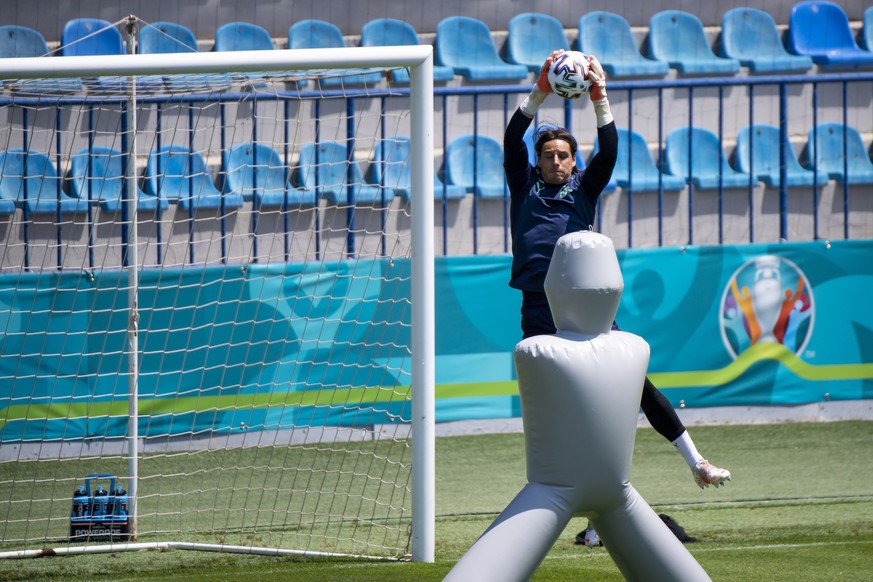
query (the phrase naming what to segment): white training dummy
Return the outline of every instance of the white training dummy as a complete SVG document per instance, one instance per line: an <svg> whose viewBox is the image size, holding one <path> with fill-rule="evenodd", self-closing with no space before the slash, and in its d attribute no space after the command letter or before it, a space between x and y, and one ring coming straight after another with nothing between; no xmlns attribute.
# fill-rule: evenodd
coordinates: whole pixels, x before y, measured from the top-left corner
<svg viewBox="0 0 873 582"><path fill-rule="evenodd" d="M527 338L516 346L514 354L522 406L528 483L446 576L445 581L478 582L528 581L573 516L587 516L626 580L653 582L709 581L709 576L628 481L629 477L641 395L649 357L649 345L639 336L611 329L624 284L611 239L593 232L576 232L559 238L544 285L558 333Z"/></svg>

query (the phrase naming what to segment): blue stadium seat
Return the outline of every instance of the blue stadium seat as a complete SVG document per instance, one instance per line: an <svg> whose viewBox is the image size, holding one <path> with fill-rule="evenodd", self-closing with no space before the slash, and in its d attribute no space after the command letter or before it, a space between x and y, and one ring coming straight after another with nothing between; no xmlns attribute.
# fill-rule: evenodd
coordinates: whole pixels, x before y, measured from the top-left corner
<svg viewBox="0 0 873 582"><path fill-rule="evenodd" d="M124 42L118 29L108 21L94 18L77 18L66 22L61 37L60 56L85 56L126 54Z"/></svg>
<svg viewBox="0 0 873 582"><path fill-rule="evenodd" d="M809 139L807 150L808 160L807 167L813 168L813 159L817 166L817 172L826 174L831 178L843 183L854 184L873 184L873 165L861 136L855 127L829 122L820 124L808 133ZM848 170L848 179L844 173L844 159Z"/></svg>
<svg viewBox="0 0 873 582"><path fill-rule="evenodd" d="M643 57L639 50L628 21L620 15L602 11L594 11L585 14L579 20L578 49L583 52L597 57L609 77L664 76L669 72L668 62L654 60Z"/></svg>
<svg viewBox="0 0 873 582"><path fill-rule="evenodd" d="M529 73L527 66L508 63L501 59L489 29L485 23L479 20L462 16L446 17L437 24L435 47L435 64L452 67L455 73L469 80L480 81L509 80L528 79Z"/></svg>
<svg viewBox="0 0 873 582"><path fill-rule="evenodd" d="M821 1L807 1L796 4L792 9L789 23L788 40L788 49L795 54L810 56L815 63L824 69L856 69L873 67L873 53L860 48L855 41L846 14L840 6L831 2Z"/></svg>
<svg viewBox="0 0 873 582"><path fill-rule="evenodd" d="M15 25L0 26L0 58L43 57L51 56L50 50L42 34L35 30L27 27ZM8 83L13 92L40 94L45 93L54 94L64 94L80 92L84 88L79 78L58 79L23 79Z"/></svg>
<svg viewBox="0 0 873 582"><path fill-rule="evenodd" d="M191 30L180 24L169 22L156 22L145 26L140 31L138 52L142 54L165 54L199 52L199 46L195 36ZM163 78L167 90L174 92L180 91L185 92L195 91L202 92L220 91L228 89L232 84L230 76L222 74L192 74L188 75L168 75Z"/></svg>
<svg viewBox="0 0 873 582"><path fill-rule="evenodd" d="M214 209L220 208L223 200L226 209L237 208L243 206L243 197L238 194L222 194L214 185L204 159L200 153L179 145L164 145L157 151L151 151L147 161L145 179L145 194L172 201L177 200L182 210Z"/></svg>
<svg viewBox="0 0 873 582"><path fill-rule="evenodd" d="M668 62L670 66L683 74L694 75L734 74L740 71L740 63L736 59L719 57L713 53L700 19L695 15L677 10L666 10L655 14L650 18L649 35L649 55L658 60Z"/></svg>
<svg viewBox="0 0 873 582"><path fill-rule="evenodd" d="M720 182L723 188L737 188L748 187L750 183L758 182L750 174L737 171L730 166L716 134L706 129L697 127L680 127L671 131L666 138L665 149L666 169L672 175L688 178L689 168L689 152L691 156L691 179L695 187L702 189L718 189Z"/></svg>
<svg viewBox="0 0 873 582"><path fill-rule="evenodd" d="M271 50L275 48L269 32L261 26L245 22L232 22L219 27L216 31L213 51L237 51L260 50ZM239 80L246 81L258 80L270 76L265 73L241 73L233 76ZM277 77L281 73L276 73Z"/></svg>
<svg viewBox="0 0 873 582"><path fill-rule="evenodd" d="M78 200L69 197L63 189L63 184L54 164L48 156L40 152L16 148L0 153L0 200L22 205L28 212L36 214L55 214L59 210L63 214L86 211L86 204L80 204ZM12 212L8 204L1 204L0 210L8 214Z"/></svg>
<svg viewBox="0 0 873 582"><path fill-rule="evenodd" d="M124 159L121 152L112 148L101 146L95 146L90 149L84 148L75 153L71 159L70 182L72 196L80 200L98 202L104 211L115 213L121 211L124 179L123 164ZM144 194L137 185L136 191L138 211L155 212L159 207L162 212L168 205L167 200Z"/></svg>
<svg viewBox="0 0 873 582"><path fill-rule="evenodd" d="M528 12L516 15L509 21L506 49L507 60L512 63L526 66L530 72L538 74L544 62L553 51L559 49L570 50L570 45L567 39L561 22L555 18L545 14Z"/></svg>
<svg viewBox="0 0 873 582"><path fill-rule="evenodd" d="M314 19L297 21L288 30L288 49L339 48L347 46L340 29L335 25L325 21ZM333 76L328 76L319 80L322 88L337 88L347 85L371 85L380 82L383 77L381 72L370 72L351 74L339 71Z"/></svg>
<svg viewBox="0 0 873 582"><path fill-rule="evenodd" d="M863 18L861 41L861 47L869 51L873 51L873 6L870 6L865 10Z"/></svg>
<svg viewBox="0 0 873 582"><path fill-rule="evenodd" d="M312 205L316 202L314 195L292 187L287 177L286 168L277 152L269 145L248 142L235 145L223 154L224 168L223 193L241 196L247 200L253 200L255 208Z"/></svg>
<svg viewBox="0 0 873 582"><path fill-rule="evenodd" d="M398 46L417 45L421 44L417 34L412 25L404 21L390 18L378 18L370 21L362 27L361 38L361 46ZM433 81L438 82L447 82L454 79L454 72L452 67L433 65ZM410 80L408 70L404 69L392 70L391 83L408 84Z"/></svg>
<svg viewBox="0 0 873 582"><path fill-rule="evenodd" d="M376 146L374 158L368 167L368 180L371 184L378 185L393 191L395 196L400 196L405 202L409 201L411 180L409 160L410 152L410 140L406 137L397 137L390 139L380 140ZM434 172L434 198L438 200L447 199L461 199L467 194L466 189L461 186L444 184Z"/></svg>
<svg viewBox="0 0 873 582"><path fill-rule="evenodd" d="M739 60L742 65L749 68L750 72L761 73L800 72L809 70L813 65L812 58L804 55L791 55L782 44L780 34L772 17L765 12L751 8L735 8L724 14L722 21L721 55Z"/></svg>
<svg viewBox="0 0 873 582"><path fill-rule="evenodd" d="M332 141L325 141L317 144L309 143L300 147L299 164L296 170L298 185L305 189L305 196L312 196L315 201L323 197L335 205L348 205L350 188L355 204L379 204L383 198L383 190L366 183L359 164L355 159L349 160L349 153L346 143ZM386 204L390 202L393 192L384 192Z"/></svg>
<svg viewBox="0 0 873 582"><path fill-rule="evenodd" d="M636 132L630 132L626 129L618 128L619 142L616 165L613 172L613 178L621 188L627 189L631 188L635 191L657 191L659 187L659 179L664 190L679 190L684 188L686 183L684 178L663 173L659 169L642 135ZM599 143L595 140L595 153L599 148Z"/></svg>
<svg viewBox="0 0 873 582"><path fill-rule="evenodd" d="M735 156L737 168L742 172L752 173L770 188L780 187L780 132L778 127L762 124L742 128L738 134ZM828 183L828 175L824 172L819 173L816 180L815 173L801 166L793 148L789 141L784 147L786 170L786 187L821 185Z"/></svg>
<svg viewBox="0 0 873 582"><path fill-rule="evenodd" d="M444 163L444 177L447 184L460 186L484 199L501 199L509 195L504 186L503 151L501 144L493 138L483 135L466 134L456 138L450 142L446 149Z"/></svg>

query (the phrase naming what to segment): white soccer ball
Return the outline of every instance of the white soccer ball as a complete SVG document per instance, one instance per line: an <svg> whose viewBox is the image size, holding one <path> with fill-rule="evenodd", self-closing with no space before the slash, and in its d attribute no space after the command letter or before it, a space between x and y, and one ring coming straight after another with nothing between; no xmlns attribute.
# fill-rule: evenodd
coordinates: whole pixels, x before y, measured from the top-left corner
<svg viewBox="0 0 873 582"><path fill-rule="evenodd" d="M555 94L566 99L576 99L588 93L592 84L588 77L589 67L588 55L578 51L565 51L554 58L548 72L548 80Z"/></svg>

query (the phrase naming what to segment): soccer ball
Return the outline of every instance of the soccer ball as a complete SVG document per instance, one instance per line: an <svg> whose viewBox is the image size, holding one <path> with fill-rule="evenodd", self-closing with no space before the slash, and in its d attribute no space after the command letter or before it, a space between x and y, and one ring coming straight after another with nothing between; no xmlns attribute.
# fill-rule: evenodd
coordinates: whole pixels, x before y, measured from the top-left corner
<svg viewBox="0 0 873 582"><path fill-rule="evenodd" d="M554 58L548 72L548 80L555 94L566 99L576 99L588 93L592 83L588 78L589 66L588 55L578 51L565 51Z"/></svg>

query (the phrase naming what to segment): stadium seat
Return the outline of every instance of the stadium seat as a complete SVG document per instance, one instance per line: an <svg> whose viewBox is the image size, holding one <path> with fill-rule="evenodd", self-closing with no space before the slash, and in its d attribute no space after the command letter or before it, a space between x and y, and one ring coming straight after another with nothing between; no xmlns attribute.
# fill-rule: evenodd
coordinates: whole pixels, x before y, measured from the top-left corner
<svg viewBox="0 0 873 582"><path fill-rule="evenodd" d="M27 27L15 25L0 26L0 58L43 57L51 56L51 52L42 34L35 30ZM64 94L80 92L83 88L80 78L71 78L63 79L57 78L55 79L22 79L9 83L10 89L15 92L27 94Z"/></svg>
<svg viewBox="0 0 873 582"><path fill-rule="evenodd" d="M596 56L609 77L665 76L670 68L667 62L654 60L643 57L639 50L628 21L622 16L608 12L594 11L586 14L579 19L579 34L577 43L580 51Z"/></svg>
<svg viewBox="0 0 873 582"><path fill-rule="evenodd" d="M67 22L63 29L59 51L60 56L85 56L126 54L124 42L118 29L106 20L91 18L77 18Z"/></svg>
<svg viewBox="0 0 873 582"><path fill-rule="evenodd" d="M720 57L714 54L708 40L701 21L696 15L677 10L666 10L655 14L650 18L649 35L649 55L658 60L668 62L671 67L677 69L681 74L696 75L734 74L740 71L740 63L736 59Z"/></svg>
<svg viewBox="0 0 873 582"><path fill-rule="evenodd" d="M635 191L657 191L659 187L659 180L664 190L679 190L685 187L685 178L664 173L660 171L642 135L636 132L630 132L626 129L618 128L619 144L616 164L613 174L613 178L621 188L627 189L631 188ZM599 143L595 140L595 153L599 148Z"/></svg>
<svg viewBox="0 0 873 582"><path fill-rule="evenodd" d="M70 197L63 189L63 184L54 164L46 154L37 151L16 148L0 153L0 200L8 201L13 204L18 203L31 213L38 214L56 214L59 210L63 214L86 211L86 205ZM1 204L0 209L5 213L11 213L8 204Z"/></svg>
<svg viewBox="0 0 873 582"><path fill-rule="evenodd" d="M182 25L170 22L156 22L145 26L140 31L138 52L142 54L164 54L198 52L199 46L195 36L191 30ZM232 84L230 76L223 74L190 74L188 75L168 75L164 77L164 82L167 89L172 92L205 92L227 90Z"/></svg>
<svg viewBox="0 0 873 582"><path fill-rule="evenodd" d="M484 199L501 199L509 195L504 186L503 151L501 144L493 138L483 135L466 134L453 139L446 149L444 163L444 176L447 184L460 186Z"/></svg>
<svg viewBox="0 0 873 582"><path fill-rule="evenodd" d="M71 157L70 184L72 196L80 200L98 202L104 211L113 213L121 211L124 179L122 152L108 147L96 146L90 149L86 148L80 150ZM147 212L154 212L159 209L163 212L168 206L167 200L144 194L137 186L137 210Z"/></svg>
<svg viewBox="0 0 873 582"><path fill-rule="evenodd" d="M275 46L269 32L264 28L254 24L243 22L232 22L219 27L216 32L213 50L220 51L274 50ZM240 73L233 76L242 81L250 81L266 78L269 74L259 73ZM276 73L276 77L284 74Z"/></svg>
<svg viewBox="0 0 873 582"><path fill-rule="evenodd" d="M410 152L410 140L406 137L398 137L391 139L380 140L376 145L374 158L368 167L368 182L388 189L405 201L409 201L411 180L409 160ZM434 198L438 200L447 199L461 199L467 194L466 189L460 186L444 184L434 172Z"/></svg>
<svg viewBox="0 0 873 582"><path fill-rule="evenodd" d="M738 134L735 156L737 168L741 171L753 174L771 188L780 187L780 132L778 127L762 124L742 128ZM786 187L821 185L828 183L828 175L824 172L819 173L816 180L815 173L801 166L793 148L790 143L785 143Z"/></svg>
<svg viewBox="0 0 873 582"><path fill-rule="evenodd" d="M722 20L721 55L739 60L741 64L755 73L807 72L813 65L812 59L805 55L791 55L783 46L779 32L773 18L765 12L751 8L736 8L725 13Z"/></svg>
<svg viewBox="0 0 873 582"><path fill-rule="evenodd" d="M145 193L171 201L176 200L182 210L215 209L220 208L223 200L225 208L240 208L243 204L243 197L238 194L222 194L214 185L204 159L200 153L179 145L164 145L159 150L151 152L147 161L145 179Z"/></svg>
<svg viewBox="0 0 873 582"><path fill-rule="evenodd" d="M673 175L688 179L689 169L689 154L691 165L691 180L695 187L702 189L718 189L720 183L723 188L736 188L747 187L756 181L750 174L737 171L730 166L716 134L706 129L697 127L680 127L671 131L666 138L665 148L666 170Z"/></svg>
<svg viewBox="0 0 873 582"><path fill-rule="evenodd" d="M313 19L297 21L288 30L288 49L339 48L347 46L340 28L329 22ZM381 72L370 72L351 74L337 70L333 76L328 76L320 79L320 85L324 88L339 88L346 85L371 85L380 82L383 77Z"/></svg>
<svg viewBox="0 0 873 582"><path fill-rule="evenodd" d="M301 146L297 171L297 184L305 190L304 194L316 201L323 197L334 205L348 205L350 201L349 196L350 189L355 204L379 204L383 199L383 190L366 183L359 164L355 159L351 159L351 167L349 167L349 153L346 143L332 141L325 141L317 144L309 143ZM393 193L384 193L386 203L389 203Z"/></svg>
<svg viewBox="0 0 873 582"><path fill-rule="evenodd" d="M421 44L414 28L407 22L400 20L388 18L380 18L372 20L364 25L361 32L361 46L398 46L417 45ZM447 82L454 79L454 72L452 67L433 65L433 81L438 82ZM404 69L392 70L391 83L408 84L410 80L408 70Z"/></svg>
<svg viewBox="0 0 873 582"><path fill-rule="evenodd" d="M453 16L442 19L437 25L435 45L435 61L437 65L453 67L454 73L472 81L519 80L528 79L529 73L527 66L508 63L501 59L489 29L485 23L479 20L462 16Z"/></svg>
<svg viewBox="0 0 873 582"><path fill-rule="evenodd" d="M528 12L516 15L509 21L506 49L507 60L512 63L526 66L530 72L538 74L544 62L553 51L559 49L570 50L570 45L567 39L561 22L555 18L545 14Z"/></svg>
<svg viewBox="0 0 873 582"><path fill-rule="evenodd" d="M861 39L861 47L868 51L873 51L873 6L869 6L864 12Z"/></svg>
<svg viewBox="0 0 873 582"><path fill-rule="evenodd" d="M840 6L831 2L821 1L807 1L795 4L791 11L788 34L788 49L795 54L810 56L815 63L824 69L857 69L873 67L873 52L861 49L855 41L846 14Z"/></svg>
<svg viewBox="0 0 873 582"><path fill-rule="evenodd" d="M808 161L807 167L813 168L813 159L819 173L825 173L831 178L843 183L854 184L873 184L873 166L866 147L860 134L855 127L829 122L820 124L808 133L809 140L807 149ZM844 160L848 170L848 178L844 173Z"/></svg>
<svg viewBox="0 0 873 582"><path fill-rule="evenodd" d="M246 200L253 200L255 208L311 205L315 203L314 193L305 194L302 190L293 188L287 178L286 168L277 152L269 145L248 142L234 145L223 154L224 168L223 193L241 196Z"/></svg>

